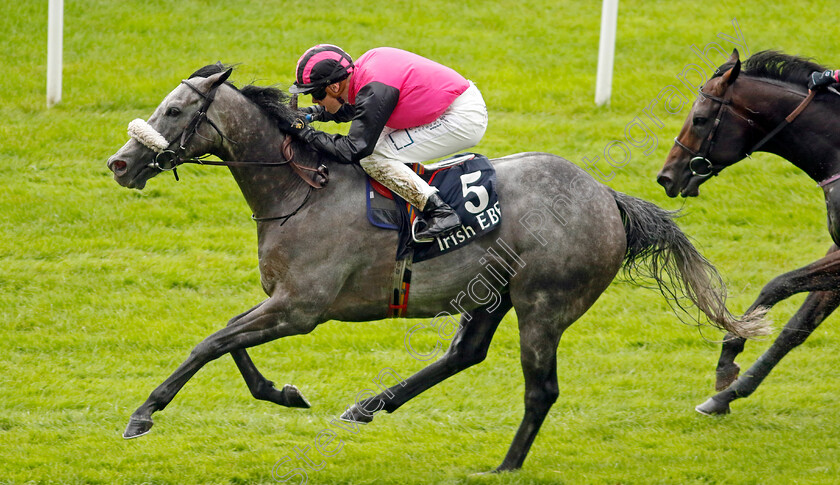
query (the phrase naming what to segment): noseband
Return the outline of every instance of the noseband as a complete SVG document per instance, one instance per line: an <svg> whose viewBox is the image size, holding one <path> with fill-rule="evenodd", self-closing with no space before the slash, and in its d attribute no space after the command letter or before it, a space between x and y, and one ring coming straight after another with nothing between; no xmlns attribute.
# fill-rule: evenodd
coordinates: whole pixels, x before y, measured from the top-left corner
<svg viewBox="0 0 840 485"><path fill-rule="evenodd" d="M714 146L716 133L721 123L725 108L731 105L731 91L727 90L723 99L722 98L703 92L701 87L699 94L706 99L720 103L714 124L707 137L701 144L699 151L694 151L681 142L675 136L674 143L694 157L689 162L689 168L693 176L704 178L717 175L725 166L716 166L709 160L708 156Z"/></svg>

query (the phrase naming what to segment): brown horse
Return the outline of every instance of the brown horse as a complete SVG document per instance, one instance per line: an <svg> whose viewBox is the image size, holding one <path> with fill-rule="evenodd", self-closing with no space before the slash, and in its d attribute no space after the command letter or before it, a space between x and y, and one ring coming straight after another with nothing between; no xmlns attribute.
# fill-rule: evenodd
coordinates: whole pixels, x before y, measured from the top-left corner
<svg viewBox="0 0 840 485"><path fill-rule="evenodd" d="M787 324L771 347L741 377L734 359L744 348L744 339L730 334L726 335L716 372L716 389L719 393L697 407L697 411L704 414L725 414L730 412L729 402L750 395L783 357L791 350L806 340L816 327L840 305L840 212L840 163L840 123L836 114L840 111L840 93L832 89L809 93L807 86L810 73L827 69L809 60L772 51L757 52L741 66L737 49L729 59L702 88L657 178L670 197L698 195L700 185L725 168L759 150L776 154L786 159L809 175L823 189L828 212L828 229L834 243L826 256L807 266L776 277L766 285L748 311L769 307L797 293L810 292L803 305Z"/></svg>

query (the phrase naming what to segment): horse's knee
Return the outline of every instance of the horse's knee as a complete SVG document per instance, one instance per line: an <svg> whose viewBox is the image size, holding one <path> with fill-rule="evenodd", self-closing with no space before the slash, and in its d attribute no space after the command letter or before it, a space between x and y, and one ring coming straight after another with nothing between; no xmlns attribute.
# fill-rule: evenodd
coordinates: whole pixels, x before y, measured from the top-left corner
<svg viewBox="0 0 840 485"><path fill-rule="evenodd" d="M789 290L790 282L788 275L784 274L774 278L761 289L759 295L750 308L766 307L770 308L780 301L786 299L790 294Z"/></svg>
<svg viewBox="0 0 840 485"><path fill-rule="evenodd" d="M202 361L210 361L216 359L222 355L220 344L215 339L209 338L204 340L194 347L190 354L191 359Z"/></svg>

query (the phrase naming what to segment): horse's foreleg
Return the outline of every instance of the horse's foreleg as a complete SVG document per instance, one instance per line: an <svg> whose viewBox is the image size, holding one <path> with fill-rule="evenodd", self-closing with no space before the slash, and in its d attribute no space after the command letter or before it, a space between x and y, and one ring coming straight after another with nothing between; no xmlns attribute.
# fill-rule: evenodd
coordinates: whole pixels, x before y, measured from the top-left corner
<svg viewBox="0 0 840 485"><path fill-rule="evenodd" d="M735 358L743 351L746 339L727 332L722 345L721 353L716 370L716 376L715 391L721 391L725 389L738 378L740 370L740 366L734 362Z"/></svg>
<svg viewBox="0 0 840 485"><path fill-rule="evenodd" d="M699 413L709 415L730 413L729 403L736 399L746 397L753 393L764 379L781 359L791 350L805 341L810 334L840 305L840 291L824 291L810 293L802 306L784 328L777 339L765 353L757 359L755 363L729 387L695 408Z"/></svg>
<svg viewBox="0 0 840 485"><path fill-rule="evenodd" d="M840 253L836 244L832 246L824 257L808 265L778 276L765 285L757 298L747 311L748 313L761 308L769 308L795 294L806 292L831 291L840 286Z"/></svg>
<svg viewBox="0 0 840 485"><path fill-rule="evenodd" d="M840 254L836 245L832 245L825 257L809 265L776 277L763 287L758 297L748 309L747 314L759 309L769 309L777 303L795 294L807 291L830 291L840 286ZM746 340L732 334L726 333L716 371L715 391L722 391L731 385L739 376L740 366L735 362L735 358L743 351Z"/></svg>
<svg viewBox="0 0 840 485"><path fill-rule="evenodd" d="M271 402L284 406L306 408L310 407L309 403L295 386L287 384L280 390L274 387L274 383L263 376L256 367L245 349L231 351L232 357L254 398ZM226 326L232 326L258 309L261 304L231 319Z"/></svg>
<svg viewBox="0 0 840 485"><path fill-rule="evenodd" d="M362 423L372 422L374 413L380 410L392 412L411 399L435 385L465 369L483 361L498 325L512 306L509 295L506 294L496 309L489 311L486 306L473 310L466 316L462 316L460 326L449 348L441 358L409 377L403 382L392 387L373 397L350 407L342 414L341 419Z"/></svg>
<svg viewBox="0 0 840 485"><path fill-rule="evenodd" d="M279 390L275 387L273 382L265 378L258 370L245 349L239 350L231 351L231 355L246 382L251 393L254 398L271 402L286 407L309 408L310 404L295 385L287 384Z"/></svg>
<svg viewBox="0 0 840 485"><path fill-rule="evenodd" d="M164 409L191 377L207 363L220 357L224 354L254 346L286 336L307 333L314 328L316 324L290 324L284 320L285 312L264 305L258 310L249 313L234 324L216 332L196 346L184 363L177 368L174 373L152 392L149 397L132 415L129 423L123 435L126 438L134 438L147 433L153 425L152 413Z"/></svg>

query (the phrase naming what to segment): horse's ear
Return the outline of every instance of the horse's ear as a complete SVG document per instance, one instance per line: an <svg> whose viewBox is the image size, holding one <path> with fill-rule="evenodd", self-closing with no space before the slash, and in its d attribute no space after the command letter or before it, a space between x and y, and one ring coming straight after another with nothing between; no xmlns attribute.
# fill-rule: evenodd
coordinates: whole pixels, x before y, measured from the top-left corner
<svg viewBox="0 0 840 485"><path fill-rule="evenodd" d="M233 70L234 69L230 68L224 71L216 73L206 77L206 79L200 82L202 86L206 87L203 89L211 89L218 86L222 85L230 76Z"/></svg>
<svg viewBox="0 0 840 485"><path fill-rule="evenodd" d="M232 74L233 68L229 68L225 71L224 71L218 80L213 83L216 84L220 85L226 81L230 76Z"/></svg>
<svg viewBox="0 0 840 485"><path fill-rule="evenodd" d="M298 94L293 94L290 99L289 106L294 110L298 110Z"/></svg>
<svg viewBox="0 0 840 485"><path fill-rule="evenodd" d="M741 68L741 64L738 51L734 49L732 54L727 63L734 62L734 66L721 76L724 83L730 85L734 83L740 73Z"/></svg>
<svg viewBox="0 0 840 485"><path fill-rule="evenodd" d="M740 58L739 57L739 51L735 48L727 62L732 63L739 62Z"/></svg>

